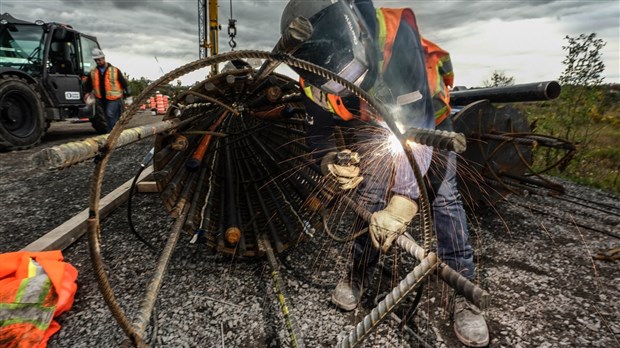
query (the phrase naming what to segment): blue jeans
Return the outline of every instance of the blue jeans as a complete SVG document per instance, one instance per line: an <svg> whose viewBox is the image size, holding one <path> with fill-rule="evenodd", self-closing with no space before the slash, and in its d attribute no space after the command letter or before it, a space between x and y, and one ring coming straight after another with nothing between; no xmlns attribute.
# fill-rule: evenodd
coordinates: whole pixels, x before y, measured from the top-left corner
<svg viewBox="0 0 620 348"><path fill-rule="evenodd" d="M106 118L107 130L108 134L112 129L118 120L122 112L123 103L122 98L116 100L98 99L97 102L103 108Z"/></svg>
<svg viewBox="0 0 620 348"><path fill-rule="evenodd" d="M437 239L438 255L441 260L470 280L475 277L475 267L472 248L468 241L468 230L465 212L461 198L457 188L456 177L456 153L447 151L435 151L428 177L430 184L428 188L429 199L432 203L433 225Z"/></svg>
<svg viewBox="0 0 620 348"><path fill-rule="evenodd" d="M382 210L387 204L386 198L394 183L386 179L386 170L395 170L390 156L374 156L377 145L376 141L378 126L356 120L346 121L336 119L312 102L304 99L308 115L318 115L309 119L307 123L307 141L310 148L314 150L314 156L318 163L326 152L336 150L336 140L333 133L334 127L338 126L343 132L347 148L359 152L361 159L360 168L364 178L357 189L355 200L371 212ZM464 208L456 185L456 154L452 152L434 150L432 163L427 173L427 189L432 210L434 231L438 242L438 255L440 259L469 279L474 279L475 268L472 249L468 241L468 230ZM379 251L373 247L369 235L365 234L355 239L354 250L354 268L359 271L374 267L378 261ZM452 131L452 122L448 117L437 129ZM358 231L368 224L358 217L354 223L353 230Z"/></svg>
<svg viewBox="0 0 620 348"><path fill-rule="evenodd" d="M456 178L457 172L456 153L448 151L434 150L431 166L428 171L426 185L432 211L434 231L437 239L438 255L441 260L470 280L475 277L475 267L472 248L468 241L468 227L461 197L458 191ZM371 164L361 162L360 164L364 179L358 188L356 199L372 212L383 209L386 204L386 197L391 183L385 180L385 175L373 173L372 167L384 173L387 163L376 164L377 159ZM373 247L369 235L365 234L356 239L354 247L354 270L361 271L375 266L379 256L379 251ZM452 130L451 120L446 120L437 129ZM368 158L367 153L364 146L355 148L360 154L362 158ZM354 227L358 230L368 225L359 218Z"/></svg>

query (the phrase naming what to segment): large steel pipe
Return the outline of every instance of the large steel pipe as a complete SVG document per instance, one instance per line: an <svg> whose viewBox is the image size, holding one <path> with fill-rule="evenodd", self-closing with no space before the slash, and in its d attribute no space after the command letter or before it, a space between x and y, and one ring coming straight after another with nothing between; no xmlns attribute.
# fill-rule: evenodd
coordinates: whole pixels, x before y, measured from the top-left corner
<svg viewBox="0 0 620 348"><path fill-rule="evenodd" d="M538 101L555 99L560 95L561 87L557 81L545 81L538 82L499 87L483 88L452 91L450 94L450 104L462 106L481 100L488 100L493 103L502 103L519 102Z"/></svg>

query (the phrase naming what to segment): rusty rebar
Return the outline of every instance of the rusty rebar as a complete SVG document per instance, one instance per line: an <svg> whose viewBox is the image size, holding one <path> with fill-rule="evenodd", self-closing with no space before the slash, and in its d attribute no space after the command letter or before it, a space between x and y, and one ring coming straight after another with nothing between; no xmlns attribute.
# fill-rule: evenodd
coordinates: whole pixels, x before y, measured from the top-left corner
<svg viewBox="0 0 620 348"><path fill-rule="evenodd" d="M166 244L163 250L158 263L156 269L147 286L146 293L135 319L133 325L138 335L143 336L153 311L154 306L170 261L170 259L177 244L182 230L189 206L186 205L181 215L176 220L172 228Z"/></svg>
<svg viewBox="0 0 620 348"><path fill-rule="evenodd" d="M385 320L390 313L408 297L410 293L418 287L435 269L438 265L438 261L434 253L429 253L402 281L380 302L374 309L359 322L353 330L338 343L337 348L344 348L355 347L365 339L381 322Z"/></svg>
<svg viewBox="0 0 620 348"><path fill-rule="evenodd" d="M45 168L51 170L65 168L75 164L83 162L96 156L107 141L109 134L89 138L79 141L66 143L41 150L32 157L32 163L39 168ZM118 137L115 148L119 148L130 144L162 132L170 130L178 126L180 121L176 119L163 121L148 125L123 130Z"/></svg>

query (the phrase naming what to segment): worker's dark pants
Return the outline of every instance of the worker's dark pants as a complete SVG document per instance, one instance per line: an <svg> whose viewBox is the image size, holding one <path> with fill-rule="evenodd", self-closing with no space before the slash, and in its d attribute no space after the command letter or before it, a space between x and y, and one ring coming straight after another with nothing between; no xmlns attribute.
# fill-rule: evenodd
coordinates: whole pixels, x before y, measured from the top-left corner
<svg viewBox="0 0 620 348"><path fill-rule="evenodd" d="M108 134L112 129L118 120L121 114L122 110L122 97L121 99L113 100L101 99L97 99L97 103L103 108L106 118L107 130Z"/></svg>

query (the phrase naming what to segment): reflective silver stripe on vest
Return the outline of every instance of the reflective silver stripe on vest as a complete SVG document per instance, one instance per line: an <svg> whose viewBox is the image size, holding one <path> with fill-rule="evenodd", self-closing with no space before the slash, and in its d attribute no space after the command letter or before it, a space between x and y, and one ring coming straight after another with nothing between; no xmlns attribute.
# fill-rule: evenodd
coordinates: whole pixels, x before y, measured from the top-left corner
<svg viewBox="0 0 620 348"><path fill-rule="evenodd" d="M0 303L0 327L20 323L30 323L42 330L46 330L51 322L55 310L55 306L51 307L44 307L34 303L18 303L16 304Z"/></svg>
<svg viewBox="0 0 620 348"><path fill-rule="evenodd" d="M30 323L43 330L47 329L52 319L56 306L46 307L41 305L49 293L52 289L51 281L41 266L31 258L29 261L28 270L29 277L22 280L19 290L16 295L13 303L0 303L0 326L4 326L19 323Z"/></svg>

